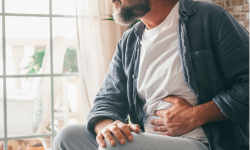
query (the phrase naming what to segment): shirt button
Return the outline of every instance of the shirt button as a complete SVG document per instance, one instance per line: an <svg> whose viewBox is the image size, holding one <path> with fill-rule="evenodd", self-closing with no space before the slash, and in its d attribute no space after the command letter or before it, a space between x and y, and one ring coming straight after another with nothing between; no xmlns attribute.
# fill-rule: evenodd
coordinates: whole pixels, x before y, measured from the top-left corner
<svg viewBox="0 0 250 150"><path fill-rule="evenodd" d="M132 103L135 105L135 102Z"/></svg>
<svg viewBox="0 0 250 150"><path fill-rule="evenodd" d="M132 78L134 78L134 75L132 75Z"/></svg>
<svg viewBox="0 0 250 150"><path fill-rule="evenodd" d="M137 52L139 52L139 49L137 49Z"/></svg>

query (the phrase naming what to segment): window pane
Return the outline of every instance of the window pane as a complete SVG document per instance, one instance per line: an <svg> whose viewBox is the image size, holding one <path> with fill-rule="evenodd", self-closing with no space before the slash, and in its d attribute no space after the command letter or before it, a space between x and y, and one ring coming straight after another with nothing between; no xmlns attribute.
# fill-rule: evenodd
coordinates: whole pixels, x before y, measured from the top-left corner
<svg viewBox="0 0 250 150"><path fill-rule="evenodd" d="M0 15L0 75L3 75L3 62L2 49L2 18Z"/></svg>
<svg viewBox="0 0 250 150"><path fill-rule="evenodd" d="M6 13L17 13L34 14L49 14L49 0L5 0L5 9Z"/></svg>
<svg viewBox="0 0 250 150"><path fill-rule="evenodd" d="M8 141L8 143L9 149L7 150L38 150L51 148L51 142L50 137L36 137L38 138L28 139L12 140ZM34 147L33 149L31 148ZM1 150L1 147L0 149Z"/></svg>
<svg viewBox="0 0 250 150"><path fill-rule="evenodd" d="M55 132L57 132L65 126L69 124L82 123L84 123L83 116L83 106L81 98L80 90L79 85L79 77L54 77L54 97L55 101L54 110L54 114Z"/></svg>
<svg viewBox="0 0 250 150"><path fill-rule="evenodd" d="M51 110L50 112L51 104L51 81L50 77L35 77L31 78L8 78L7 81L7 128L9 137L17 136L28 135L39 133L39 134L44 133L50 133L51 128L50 124ZM21 83L21 87L17 87L17 83Z"/></svg>
<svg viewBox="0 0 250 150"><path fill-rule="evenodd" d="M75 0L52 0L52 14L61 15L76 15L76 5Z"/></svg>
<svg viewBox="0 0 250 150"><path fill-rule="evenodd" d="M3 150L4 148L4 141L0 141L0 150Z"/></svg>
<svg viewBox="0 0 250 150"><path fill-rule="evenodd" d="M0 0L0 11L2 14L2 0Z"/></svg>
<svg viewBox="0 0 250 150"><path fill-rule="evenodd" d="M4 120L3 117L4 119L3 108L3 80L4 79L0 78L0 138L4 137L4 131L3 133L4 129ZM1 143L0 145L0 150L1 148Z"/></svg>
<svg viewBox="0 0 250 150"><path fill-rule="evenodd" d="M25 74L50 73L50 59L49 38L50 37L49 33L49 18L39 17L6 17L6 66L7 64L6 73L9 74ZM40 68L43 67L43 69Z"/></svg>
<svg viewBox="0 0 250 150"><path fill-rule="evenodd" d="M56 73L74 73L78 72L78 67L76 49L76 19L74 18L53 18L53 37L54 35L53 42L53 72Z"/></svg>

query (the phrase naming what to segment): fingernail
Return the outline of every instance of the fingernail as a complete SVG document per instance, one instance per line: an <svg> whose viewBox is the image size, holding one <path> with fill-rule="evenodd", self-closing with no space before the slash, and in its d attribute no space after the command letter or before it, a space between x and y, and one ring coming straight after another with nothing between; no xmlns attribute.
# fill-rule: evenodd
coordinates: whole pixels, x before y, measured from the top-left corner
<svg viewBox="0 0 250 150"><path fill-rule="evenodd" d="M124 144L125 143L125 139L121 139L121 144Z"/></svg>
<svg viewBox="0 0 250 150"><path fill-rule="evenodd" d="M134 138L131 136L128 137L129 141L130 141Z"/></svg>
<svg viewBox="0 0 250 150"><path fill-rule="evenodd" d="M114 145L115 143L115 141L113 140L111 140L111 144Z"/></svg>

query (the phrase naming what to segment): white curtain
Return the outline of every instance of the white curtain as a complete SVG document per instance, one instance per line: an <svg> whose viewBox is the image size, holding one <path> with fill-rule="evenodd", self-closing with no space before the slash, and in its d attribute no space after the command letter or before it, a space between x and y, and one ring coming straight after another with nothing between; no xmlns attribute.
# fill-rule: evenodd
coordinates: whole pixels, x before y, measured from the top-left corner
<svg viewBox="0 0 250 150"><path fill-rule="evenodd" d="M78 39L78 60L81 89L84 113L84 119L85 119L93 104L94 99L97 93L100 88L108 70L109 65L115 51L117 43L122 36L122 35L128 28L117 24L113 21L106 20L102 20L110 17L109 16L112 12L112 5L109 0L77 0L77 17Z"/></svg>

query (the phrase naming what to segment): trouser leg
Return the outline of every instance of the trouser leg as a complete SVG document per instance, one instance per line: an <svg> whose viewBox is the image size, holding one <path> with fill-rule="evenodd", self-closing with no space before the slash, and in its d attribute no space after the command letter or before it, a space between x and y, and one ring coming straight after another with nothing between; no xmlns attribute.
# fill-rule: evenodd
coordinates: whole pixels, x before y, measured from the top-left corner
<svg viewBox="0 0 250 150"><path fill-rule="evenodd" d="M73 124L75 125L70 125L63 128L57 135L54 140L54 145L53 143L54 150L96 150L98 149L98 145L94 137L88 133L87 129L85 124Z"/></svg>
<svg viewBox="0 0 250 150"><path fill-rule="evenodd" d="M118 142L116 138L115 137L116 142L116 146L111 146L105 139L106 147L104 148L99 147L99 150L208 150L207 146L201 142L197 140L187 138L177 137L162 136L153 134L145 133L135 134L137 133L132 132L133 136L133 139L130 143L127 139L126 142L123 146Z"/></svg>
<svg viewBox="0 0 250 150"><path fill-rule="evenodd" d="M99 150L208 150L208 148L201 142L197 140L187 138L163 136L146 133L142 133L138 134L132 132L133 136L133 141L130 141L132 142L126 140L126 144L122 145L118 142L116 138L113 138L117 141L115 146L110 145L105 138L106 147L104 148L99 147L94 137L88 133L86 129L86 125L82 124L76 124L74 125L70 125L66 127L63 128L57 135L54 140L54 149L57 150L96 150L99 148Z"/></svg>

